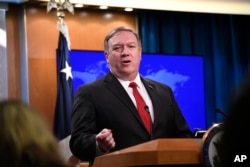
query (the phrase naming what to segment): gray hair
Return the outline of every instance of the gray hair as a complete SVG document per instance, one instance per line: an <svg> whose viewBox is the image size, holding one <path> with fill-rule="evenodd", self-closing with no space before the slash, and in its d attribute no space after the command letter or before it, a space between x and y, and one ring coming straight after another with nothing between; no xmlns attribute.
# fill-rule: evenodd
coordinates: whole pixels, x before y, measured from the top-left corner
<svg viewBox="0 0 250 167"><path fill-rule="evenodd" d="M124 31L130 32L134 34L137 40L139 47L143 47L141 45L141 40L138 34L131 29L124 27L120 26L122 27L118 27L114 29L106 35L105 39L104 40L104 52L107 53L109 49L108 42L115 34L119 32Z"/></svg>

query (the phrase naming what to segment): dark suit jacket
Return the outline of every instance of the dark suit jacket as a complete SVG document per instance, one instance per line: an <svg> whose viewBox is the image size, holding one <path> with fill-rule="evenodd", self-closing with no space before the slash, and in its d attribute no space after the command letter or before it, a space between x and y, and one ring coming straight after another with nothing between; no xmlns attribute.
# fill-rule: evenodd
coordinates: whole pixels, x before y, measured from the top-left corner
<svg viewBox="0 0 250 167"><path fill-rule="evenodd" d="M136 108L129 96L117 79L110 72L107 75L92 83L82 86L79 88L75 97L72 113L72 134L70 142L70 146L72 153L80 159L86 161L93 161L96 155L96 143L95 136L104 128L108 128L112 130L113 135L116 145L112 151L117 150L149 141L153 139L160 138L192 137L192 134L175 100L172 90L168 86L149 79L141 78L142 81L151 99L153 105L155 118L152 127L152 135L148 134L140 118Z"/></svg>

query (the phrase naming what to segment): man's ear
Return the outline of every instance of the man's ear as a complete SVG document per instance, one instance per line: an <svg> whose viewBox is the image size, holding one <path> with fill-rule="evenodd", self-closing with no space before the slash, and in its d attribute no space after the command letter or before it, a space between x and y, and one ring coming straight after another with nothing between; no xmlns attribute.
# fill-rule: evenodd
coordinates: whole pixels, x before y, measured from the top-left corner
<svg viewBox="0 0 250 167"><path fill-rule="evenodd" d="M140 49L140 60L142 60L142 49Z"/></svg>
<svg viewBox="0 0 250 167"><path fill-rule="evenodd" d="M106 52L104 52L105 58L107 63L109 64L108 55L108 53Z"/></svg>

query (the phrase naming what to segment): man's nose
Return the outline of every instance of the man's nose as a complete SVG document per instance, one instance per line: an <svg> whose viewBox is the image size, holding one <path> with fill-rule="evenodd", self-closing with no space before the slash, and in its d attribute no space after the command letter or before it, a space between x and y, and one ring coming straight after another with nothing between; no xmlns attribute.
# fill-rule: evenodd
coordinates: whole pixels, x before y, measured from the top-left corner
<svg viewBox="0 0 250 167"><path fill-rule="evenodd" d="M129 48L125 46L124 46L122 50L122 53L120 54L127 56L125 55L129 55Z"/></svg>

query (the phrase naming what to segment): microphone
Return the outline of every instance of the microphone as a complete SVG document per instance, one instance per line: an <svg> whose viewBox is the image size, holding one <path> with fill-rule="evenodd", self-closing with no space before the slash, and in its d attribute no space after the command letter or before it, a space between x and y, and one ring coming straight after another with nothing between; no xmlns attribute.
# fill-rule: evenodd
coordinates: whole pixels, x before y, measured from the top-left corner
<svg viewBox="0 0 250 167"><path fill-rule="evenodd" d="M144 108L149 114L149 108L146 104L144 107Z"/></svg>
<svg viewBox="0 0 250 167"><path fill-rule="evenodd" d="M227 115L219 109L217 108L216 107L215 112L221 114L224 118L228 116Z"/></svg>

